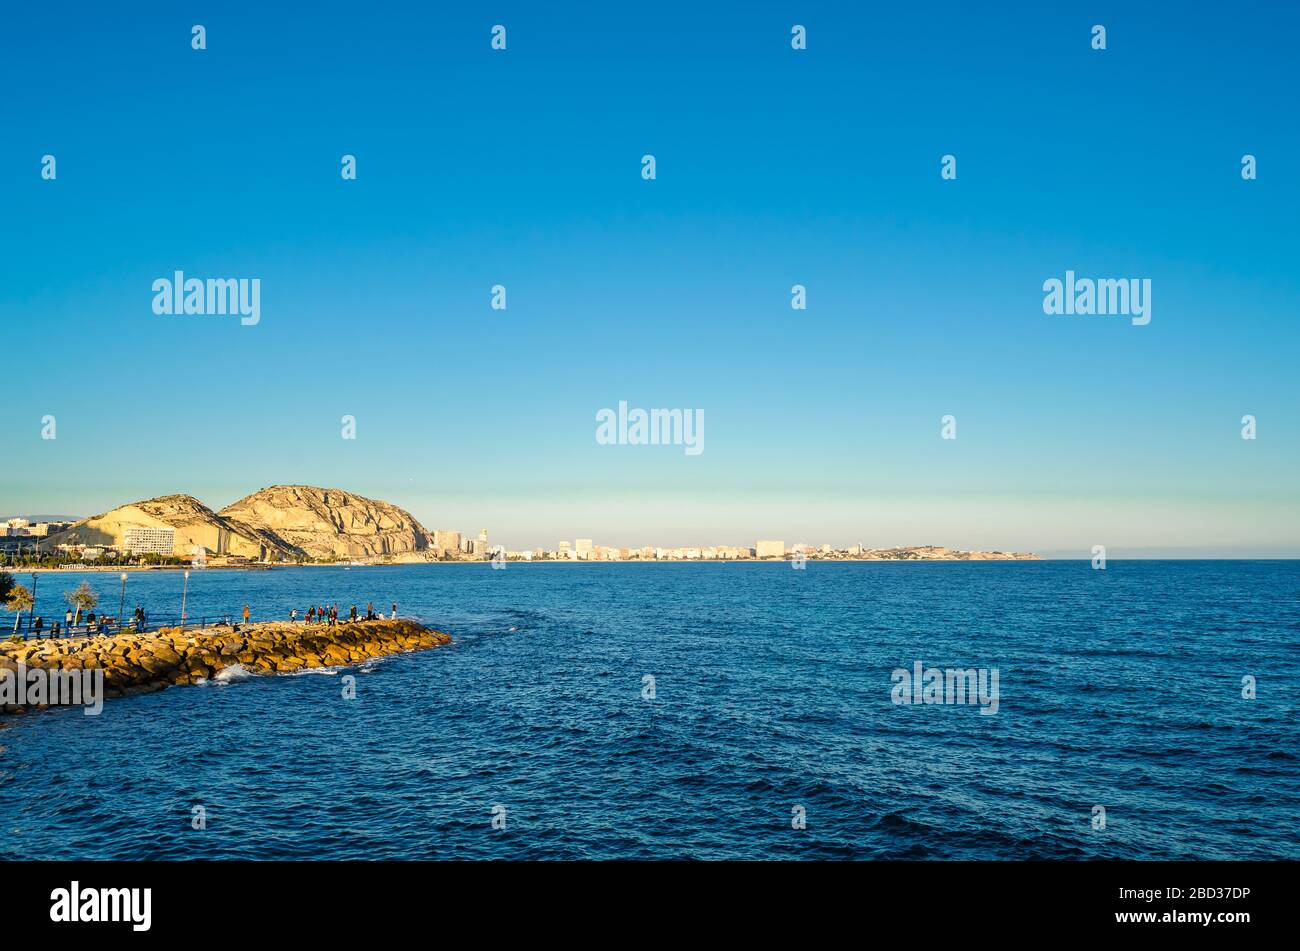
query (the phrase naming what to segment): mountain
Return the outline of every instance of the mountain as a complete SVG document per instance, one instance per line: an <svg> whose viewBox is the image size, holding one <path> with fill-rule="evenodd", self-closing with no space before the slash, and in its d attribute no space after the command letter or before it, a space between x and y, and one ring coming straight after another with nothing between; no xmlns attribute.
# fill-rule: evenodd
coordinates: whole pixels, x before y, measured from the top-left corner
<svg viewBox="0 0 1300 951"><path fill-rule="evenodd" d="M65 531L49 536L41 546L48 550L59 544L123 546L128 528L172 528L174 532L173 553L185 557L192 553L195 546L201 546L212 554L227 554L259 559L266 557L279 558L301 557L303 553L262 531L236 523L219 515L191 495L177 494L131 503L77 522Z"/></svg>
<svg viewBox="0 0 1300 951"><path fill-rule="evenodd" d="M431 536L415 518L399 507L339 489L292 485L264 488L216 512L192 496L179 494L138 501L77 522L64 531L50 536L41 544L47 551L60 544L124 547L128 528L170 528L174 530L173 553L187 558L200 545L211 555L234 555L260 560L283 560L374 557L423 551L431 545Z"/></svg>
<svg viewBox="0 0 1300 951"><path fill-rule="evenodd" d="M431 536L421 524L405 510L384 501L372 499L339 489L286 484L262 489L222 509L217 515L232 524L313 558L353 558L400 554L425 550L431 546Z"/></svg>

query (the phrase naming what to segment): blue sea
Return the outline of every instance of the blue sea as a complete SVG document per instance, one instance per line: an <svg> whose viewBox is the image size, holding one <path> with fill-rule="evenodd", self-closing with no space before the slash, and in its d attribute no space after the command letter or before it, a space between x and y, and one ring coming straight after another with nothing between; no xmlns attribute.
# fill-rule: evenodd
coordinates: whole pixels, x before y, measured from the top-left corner
<svg viewBox="0 0 1300 951"><path fill-rule="evenodd" d="M192 572L188 593L190 615L236 613L248 602L256 619L280 619L321 601L391 608L453 635L451 646L323 673L253 677L108 701L100 717L65 708L7 718L0 732L0 855L5 858L176 859L1253 859L1300 858L1300 561L1110 562L1106 570L1060 561L997 563L809 563L804 571L782 564L469 564ZM998 670L999 700L995 716L975 704L896 704L891 673L923 666ZM180 611L180 572L132 573L125 600L158 615ZM58 594L86 578L115 612L120 591L116 574L42 574L38 594L47 619L62 613ZM194 806L203 806L207 827L193 829ZM1256 698L1242 697L1246 676L1256 677ZM356 699L343 699L347 675L355 677Z"/></svg>

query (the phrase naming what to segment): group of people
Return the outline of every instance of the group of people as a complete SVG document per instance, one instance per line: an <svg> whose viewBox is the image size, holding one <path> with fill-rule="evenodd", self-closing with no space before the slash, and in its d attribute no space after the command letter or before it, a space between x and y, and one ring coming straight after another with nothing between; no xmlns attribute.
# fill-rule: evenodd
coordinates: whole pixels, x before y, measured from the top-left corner
<svg viewBox="0 0 1300 951"><path fill-rule="evenodd" d="M83 631L87 633L105 633L118 625L118 619L101 613L98 617L93 610L86 613ZM76 631L82 619L70 609L65 612L62 628L58 621L54 622L51 632L52 637L64 633L70 634ZM131 618L137 632L143 631L145 624L145 613L138 604ZM32 630L40 631L43 625L42 618L37 618Z"/></svg>
<svg viewBox="0 0 1300 951"><path fill-rule="evenodd" d="M54 621L50 629L50 636L57 637L62 635L107 633L119 627L117 618L102 613L98 615L92 610L85 615L83 625L81 616L70 609L65 612L64 621ZM144 631L146 624L145 611L137 604L131 619L131 624L138 633ZM43 636L45 626L43 616L35 616L30 622L30 631L37 636Z"/></svg>
<svg viewBox="0 0 1300 951"><path fill-rule="evenodd" d="M96 615L93 610L86 613L83 626L79 611L76 616L70 608L65 615L63 625L55 621L50 632L52 636L76 633L106 633L113 629L125 629L127 625L123 624L119 628L118 619L104 614ZM339 609L336 604L309 607L302 619L309 623L321 623L333 626L339 622ZM348 621L385 619L386 615L375 611L374 602L369 602L364 617L360 617L358 608L354 603L348 613ZM142 633L147 627L146 613L140 605L136 605L129 623L137 633ZM43 619L38 616L32 620L31 629L39 636L44 627ZM251 611L246 603L241 614L245 625L249 624ZM295 607L290 614L290 621L299 621L299 612ZM397 603L391 605L391 619L397 619ZM227 614L224 623L231 623Z"/></svg>
<svg viewBox="0 0 1300 951"><path fill-rule="evenodd" d="M318 622L333 626L338 623L339 614L337 605L332 604L325 606L310 606L303 617L305 623L314 623ZM367 604L364 620L373 620L382 619L386 616L381 612L376 614L373 602ZM349 620L353 622L359 620L358 608L355 604L350 607ZM295 608L290 611L290 622L296 622L299 617L299 611ZM392 608L391 619L397 619L397 605L394 601Z"/></svg>

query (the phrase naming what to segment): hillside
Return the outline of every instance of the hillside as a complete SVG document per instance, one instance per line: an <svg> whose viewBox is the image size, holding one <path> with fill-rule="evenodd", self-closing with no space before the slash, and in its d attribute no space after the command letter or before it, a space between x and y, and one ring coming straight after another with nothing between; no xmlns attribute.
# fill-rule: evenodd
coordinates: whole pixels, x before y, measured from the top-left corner
<svg viewBox="0 0 1300 951"><path fill-rule="evenodd" d="M272 539L286 548L303 552L313 558L362 558L422 551L431 546L431 537L424 527L405 510L384 501L372 499L339 489L286 484L262 489L222 509L218 516L248 532Z"/></svg>
<svg viewBox="0 0 1300 951"><path fill-rule="evenodd" d="M77 522L65 531L49 536L43 545L48 548L61 544L123 546L126 530L133 527L152 528L172 528L174 532L174 554L188 557L196 546L201 546L212 554L227 554L259 559L265 557L295 558L303 554L273 536L223 518L191 495L175 494L131 503Z"/></svg>

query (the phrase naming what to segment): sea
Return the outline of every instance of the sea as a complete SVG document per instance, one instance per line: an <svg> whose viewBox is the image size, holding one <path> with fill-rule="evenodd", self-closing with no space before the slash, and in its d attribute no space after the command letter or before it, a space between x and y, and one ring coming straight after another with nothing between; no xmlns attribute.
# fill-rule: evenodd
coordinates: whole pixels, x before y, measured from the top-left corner
<svg viewBox="0 0 1300 951"><path fill-rule="evenodd" d="M1300 859L1300 561L1111 561L1100 571L1086 561L788 563L461 564L213 570L132 572L125 585L126 613L140 603L153 617L179 613L183 594L191 617L251 612L254 620L285 619L315 603L397 611L453 636L451 646L295 676L229 674L220 681L107 701L98 717L65 707L0 720L0 857L11 859L725 859L757 860ZM38 614L62 619L62 592L87 579L113 614L123 594L117 574L63 572L39 576ZM983 698L934 690L931 704L905 680L919 670L979 671L988 690Z"/></svg>

